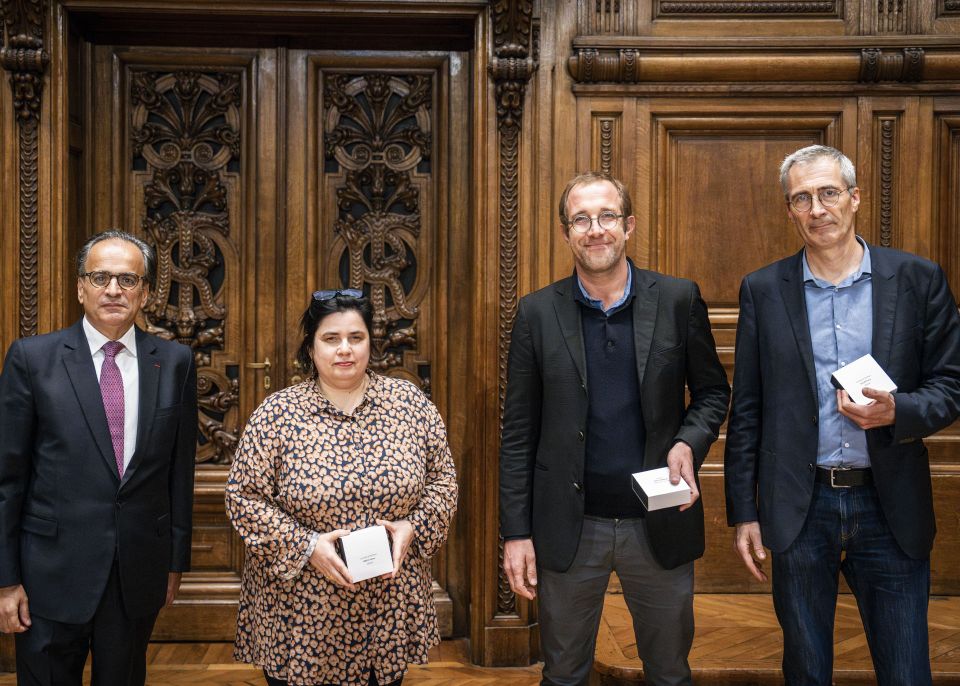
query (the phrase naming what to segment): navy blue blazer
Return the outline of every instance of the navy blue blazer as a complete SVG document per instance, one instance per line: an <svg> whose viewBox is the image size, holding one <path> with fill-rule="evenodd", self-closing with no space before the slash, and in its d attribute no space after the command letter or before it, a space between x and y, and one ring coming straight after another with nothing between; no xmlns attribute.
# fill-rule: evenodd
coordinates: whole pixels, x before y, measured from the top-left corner
<svg viewBox="0 0 960 686"><path fill-rule="evenodd" d="M197 418L196 373L190 348L136 331L139 378L139 415L136 451L120 481L96 373L81 321L66 329L13 342L6 356L0 382L0 586L24 584L32 613L60 622L83 623L93 617L115 558L118 562L125 609L132 617L156 613L164 604L168 573L189 569Z"/></svg>
<svg viewBox="0 0 960 686"><path fill-rule="evenodd" d="M741 285L732 406L725 451L725 481L728 524L759 520L764 544L776 553L787 549L802 529L812 498L818 447L818 400L802 273L801 252L747 275ZM927 450L922 439L950 425L960 413L960 315L942 269L934 263L909 253L871 245L873 318L872 355L897 384L895 425L867 430L867 442L877 490L886 520L904 553L919 560L928 557L936 533Z"/></svg>
<svg viewBox="0 0 960 686"><path fill-rule="evenodd" d="M573 561L578 545L584 514L583 482L588 395L580 308L575 299L576 279L572 276L521 298L511 340L500 455L500 524L503 537L532 537L538 564L554 571L565 571ZM694 282L634 267L636 294L633 301L634 344L646 440L636 471L665 466L667 453L678 439L690 444L699 469L725 418L730 391L726 374L718 358L705 304ZM652 553L663 567L671 569L700 557L704 550L703 502L698 500L693 507L680 513L675 507L647 513L646 524ZM684 395L689 387L689 404Z"/></svg>

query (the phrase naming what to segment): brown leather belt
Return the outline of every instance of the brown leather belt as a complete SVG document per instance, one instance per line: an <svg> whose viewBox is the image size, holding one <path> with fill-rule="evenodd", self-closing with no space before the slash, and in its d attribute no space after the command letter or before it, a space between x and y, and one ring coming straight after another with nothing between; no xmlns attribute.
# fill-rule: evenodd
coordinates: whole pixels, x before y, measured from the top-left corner
<svg viewBox="0 0 960 686"><path fill-rule="evenodd" d="M840 467L826 468L818 467L816 470L816 481L834 488L848 488L873 484L873 477L871 468L846 468Z"/></svg>

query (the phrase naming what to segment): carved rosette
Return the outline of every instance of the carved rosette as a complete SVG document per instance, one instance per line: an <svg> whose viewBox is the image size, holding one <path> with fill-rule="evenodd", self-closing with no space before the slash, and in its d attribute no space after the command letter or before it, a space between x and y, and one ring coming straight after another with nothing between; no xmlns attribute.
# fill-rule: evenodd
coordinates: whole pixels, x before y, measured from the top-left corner
<svg viewBox="0 0 960 686"><path fill-rule="evenodd" d="M431 76L376 73L358 75L332 72L324 76L324 150L328 174L336 169L345 173L343 185L337 188L337 217L333 226L336 240L331 259L345 286L364 290L369 296L373 311L370 366L378 371L410 379L428 393L430 389L430 366L423 358L418 330L420 307L427 293L429 259L420 244L423 207L421 191L429 179L433 140L432 104L433 88Z"/></svg>
<svg viewBox="0 0 960 686"><path fill-rule="evenodd" d="M43 49L45 0L3 0L0 4L6 41L0 53L0 61L10 74L14 108L18 125L19 227L19 335L24 336L36 334L38 323L37 295L38 287L38 132L42 100L43 81L49 57Z"/></svg>
<svg viewBox="0 0 960 686"><path fill-rule="evenodd" d="M132 169L149 175L143 187L145 213L141 228L157 253L157 281L144 311L149 332L192 347L198 371L199 432L197 461L224 464L232 461L239 434L239 366L219 363L214 357L226 349L225 323L227 316L225 284L234 264L228 257L237 253L231 241L227 176L240 164L241 83L238 73L132 71L130 81Z"/></svg>
<svg viewBox="0 0 960 686"><path fill-rule="evenodd" d="M537 45L532 17L533 9L531 0L494 0L491 7L494 30L494 53L489 69L495 88L499 141L499 306L498 329L499 412L502 417L506 386L510 334L516 314L518 299L518 268L517 259L519 196L518 161L525 88L537 66L535 49ZM516 615L516 599L502 570L503 543L500 539L499 549L497 615Z"/></svg>

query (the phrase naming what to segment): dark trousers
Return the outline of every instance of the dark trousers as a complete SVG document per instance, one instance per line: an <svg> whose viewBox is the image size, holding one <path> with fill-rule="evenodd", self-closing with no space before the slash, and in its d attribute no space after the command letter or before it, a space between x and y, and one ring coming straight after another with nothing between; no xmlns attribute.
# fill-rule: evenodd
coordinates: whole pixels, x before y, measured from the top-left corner
<svg viewBox="0 0 960 686"><path fill-rule="evenodd" d="M284 680L277 679L268 675L264 670L264 675L266 680L267 686L287 686L288 682ZM379 686L378 682L372 670L369 678L368 686ZM385 686L400 686L403 680L401 676L401 679L382 685Z"/></svg>
<svg viewBox="0 0 960 686"><path fill-rule="evenodd" d="M597 635L610 574L615 571L618 575L633 622L638 655L643 662L645 683L651 686L690 686L692 682L688 658L694 634L693 594L694 566L692 562L671 570L663 569L651 554L643 519L610 519L585 516L575 559L567 571L558 572L538 567L538 589L541 655L544 659L541 686L587 686L590 682Z"/></svg>
<svg viewBox="0 0 960 686"><path fill-rule="evenodd" d="M128 617L123 607L119 578L115 562L99 605L92 619L84 624L62 623L32 614L32 625L26 632L15 635L18 686L81 686L83 669L89 652L92 656L91 686L144 686L146 671L146 649L157 614L134 618Z"/></svg>
<svg viewBox="0 0 960 686"><path fill-rule="evenodd" d="M930 576L929 559L915 560L904 554L895 541L884 516L874 487L834 488L818 482L803 530L785 552L773 555L773 601L784 635L783 669L786 686L829 686L832 682L834 623L839 573L843 573L857 601L879 686L927 686L931 685L927 617Z"/></svg>

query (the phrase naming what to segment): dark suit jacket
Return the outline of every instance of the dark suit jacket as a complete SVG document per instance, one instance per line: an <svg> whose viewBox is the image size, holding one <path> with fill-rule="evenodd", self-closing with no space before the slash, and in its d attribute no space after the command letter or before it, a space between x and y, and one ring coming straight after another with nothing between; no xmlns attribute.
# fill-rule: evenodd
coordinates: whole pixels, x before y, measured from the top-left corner
<svg viewBox="0 0 960 686"><path fill-rule="evenodd" d="M139 375L139 418L136 450L120 482L95 369L81 321L68 329L15 341L6 355L0 383L0 587L22 583L28 595L31 613L57 621L80 624L92 618L117 554L125 608L132 617L155 613L163 606L169 572L189 569L196 430L196 372L189 348L136 331Z"/></svg>
<svg viewBox="0 0 960 686"><path fill-rule="evenodd" d="M813 493L818 446L818 397L802 275L801 252L748 275L741 284L732 411L728 428L725 463L727 513L729 525L752 520L760 522L764 544L776 553L785 550L801 531ZM921 439L949 425L960 413L960 319L955 301L940 266L914 255L871 245L873 318L872 355L897 385L895 426L867 430L867 442L877 490L885 516L901 549L915 559L929 556L935 532L928 455Z"/></svg>
<svg viewBox="0 0 960 686"><path fill-rule="evenodd" d="M532 536L539 565L558 572L568 569L576 554L585 505L582 490L588 405L586 368L580 310L574 296L578 286L573 275L521 299L512 335L500 454L500 522L503 537ZM646 438L641 463L639 451L636 471L665 466L667 453L678 439L691 445L698 469L725 416L730 392L725 372L719 361L704 303L694 282L635 268L636 295L633 302L634 340ZM649 512L646 521L652 552L663 567L673 568L702 556L704 548L703 504L699 501L683 513L674 508ZM692 397L689 406L685 402L685 382Z"/></svg>

